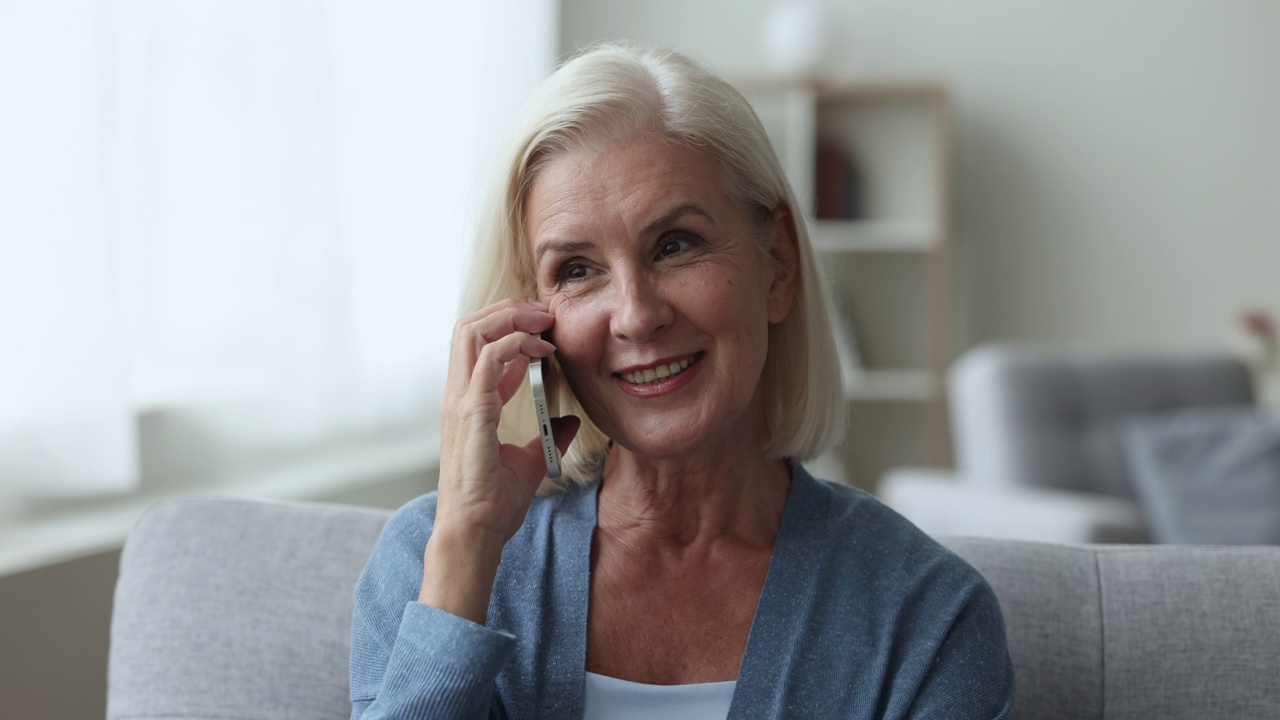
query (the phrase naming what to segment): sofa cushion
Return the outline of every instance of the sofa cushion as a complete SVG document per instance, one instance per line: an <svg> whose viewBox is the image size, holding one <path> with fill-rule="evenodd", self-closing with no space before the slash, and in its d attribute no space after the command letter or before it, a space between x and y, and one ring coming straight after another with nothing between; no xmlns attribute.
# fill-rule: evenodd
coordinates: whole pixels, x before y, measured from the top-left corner
<svg viewBox="0 0 1280 720"><path fill-rule="evenodd" d="M1122 442L1138 498L1154 542L1204 545L1227 544L1280 544L1280 419L1251 406L1213 408L1199 408L1129 419L1123 425Z"/></svg>
<svg viewBox="0 0 1280 720"><path fill-rule="evenodd" d="M303 718L310 720L345 720L350 717L349 664L355 583L390 513L344 506L192 497L163 501L147 511L131 532L123 549L112 618L106 716L114 720L181 718L185 720Z"/></svg>
<svg viewBox="0 0 1280 720"><path fill-rule="evenodd" d="M1280 547L1213 547L1056 545L975 538L940 538L949 547L979 570L993 587L1001 605L1018 685L1012 720L1200 720L1207 718L1274 720L1280 705L1280 686L1274 681L1280 628Z"/></svg>

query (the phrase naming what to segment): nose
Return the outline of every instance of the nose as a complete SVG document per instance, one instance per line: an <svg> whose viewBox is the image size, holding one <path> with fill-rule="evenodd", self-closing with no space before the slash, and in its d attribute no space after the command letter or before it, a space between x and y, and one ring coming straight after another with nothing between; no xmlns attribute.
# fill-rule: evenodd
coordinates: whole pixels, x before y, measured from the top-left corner
<svg viewBox="0 0 1280 720"><path fill-rule="evenodd" d="M635 273L624 276L616 286L615 306L611 316L610 331L615 338L635 342L647 341L671 324L674 316L674 308L653 278L643 273Z"/></svg>

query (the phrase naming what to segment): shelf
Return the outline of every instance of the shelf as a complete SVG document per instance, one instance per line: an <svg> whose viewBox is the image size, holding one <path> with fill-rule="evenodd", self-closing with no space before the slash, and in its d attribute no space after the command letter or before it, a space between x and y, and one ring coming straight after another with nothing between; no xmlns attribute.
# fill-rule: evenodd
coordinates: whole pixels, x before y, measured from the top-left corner
<svg viewBox="0 0 1280 720"><path fill-rule="evenodd" d="M851 401L876 402L929 402L935 398L935 384L929 371L909 369L905 370L893 370L878 369L844 373L845 397Z"/></svg>
<svg viewBox="0 0 1280 720"><path fill-rule="evenodd" d="M902 464L948 464L949 434L943 398L944 377L953 342L952 170L953 138L950 101L944 84L900 78L836 77L799 80L758 76L740 84L755 110L788 178L800 210L804 208L812 246L829 292L847 401L880 420L894 418L867 434L850 431L848 450L856 459L846 480L869 490L886 468ZM826 219L814 219L820 200Z"/></svg>
<svg viewBox="0 0 1280 720"><path fill-rule="evenodd" d="M349 443L323 451L286 466L239 474L232 480L203 487L158 491L105 501L94 507L20 518L0 528L0 577L120 548L136 521L155 503L178 496L210 496L265 500L298 501L314 500L375 485L412 474L432 472L439 464L439 429L425 426L376 439Z"/></svg>
<svg viewBox="0 0 1280 720"><path fill-rule="evenodd" d="M816 251L828 253L887 252L926 253L934 249L937 243L937 232L927 224L889 221L829 220L814 220L810 223L812 244Z"/></svg>

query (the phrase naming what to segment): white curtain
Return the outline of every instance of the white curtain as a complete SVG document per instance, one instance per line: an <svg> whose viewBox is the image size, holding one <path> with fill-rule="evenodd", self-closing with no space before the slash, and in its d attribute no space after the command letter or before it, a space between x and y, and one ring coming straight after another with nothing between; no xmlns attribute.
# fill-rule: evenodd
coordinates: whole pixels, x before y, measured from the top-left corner
<svg viewBox="0 0 1280 720"><path fill-rule="evenodd" d="M435 416L481 158L504 120L552 65L557 45L555 1L423 2L162 0L62 3L0 1L0 381L0 493L60 495L125 490L137 481L139 457L166 451L151 445L175 442L181 471L213 474L268 458Z"/></svg>

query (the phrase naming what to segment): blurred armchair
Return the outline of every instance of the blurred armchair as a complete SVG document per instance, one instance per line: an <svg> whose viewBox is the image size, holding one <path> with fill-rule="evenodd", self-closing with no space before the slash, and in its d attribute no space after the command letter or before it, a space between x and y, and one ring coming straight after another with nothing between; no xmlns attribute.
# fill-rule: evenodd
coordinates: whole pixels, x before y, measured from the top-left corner
<svg viewBox="0 0 1280 720"><path fill-rule="evenodd" d="M1247 367L1230 355L1129 355L1098 352L1062 352L1029 346L987 345L974 348L958 359L949 372L948 387L957 471L916 468L891 469L881 480L878 493L885 502L932 535L967 535L1061 542L1140 542L1147 536L1121 447L1120 423L1128 417L1200 406L1254 404L1254 394Z"/></svg>

